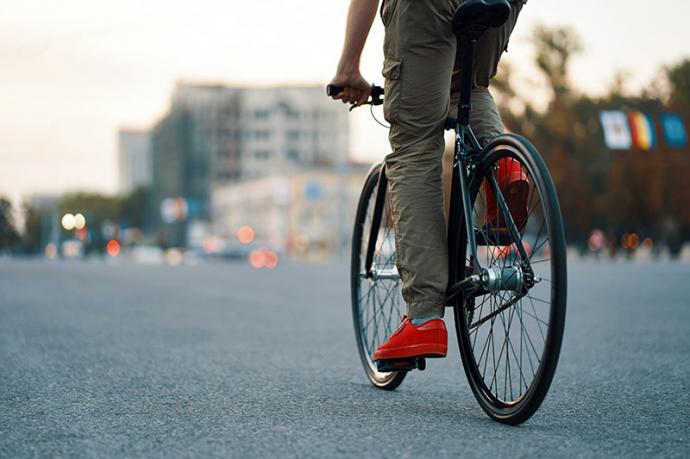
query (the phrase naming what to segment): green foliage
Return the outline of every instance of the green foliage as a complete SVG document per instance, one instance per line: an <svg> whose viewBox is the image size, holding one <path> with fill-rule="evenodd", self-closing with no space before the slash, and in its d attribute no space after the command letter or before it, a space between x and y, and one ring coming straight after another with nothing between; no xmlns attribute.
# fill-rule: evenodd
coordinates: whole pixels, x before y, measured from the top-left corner
<svg viewBox="0 0 690 459"><path fill-rule="evenodd" d="M102 194L90 192L77 192L64 195L61 199L58 205L59 215L63 215L67 213L81 213L87 216L89 223L98 220L109 219L114 220L118 218L120 214L120 198L116 196L107 196Z"/></svg>
<svg viewBox="0 0 690 459"><path fill-rule="evenodd" d="M114 195L110 196L91 192L80 192L68 194L62 197L58 205L59 214L72 213L81 213L87 216L87 222L92 226L107 220L126 226L142 227L146 217L148 191L141 187L125 195Z"/></svg>
<svg viewBox="0 0 690 459"><path fill-rule="evenodd" d="M675 106L680 106L685 108L690 107L690 59L685 59L680 62L666 69L666 73L670 86L670 103Z"/></svg>
<svg viewBox="0 0 690 459"><path fill-rule="evenodd" d="M149 198L149 190L143 187L139 187L128 194L120 198L119 220L121 224L130 227L143 228L146 222Z"/></svg>
<svg viewBox="0 0 690 459"><path fill-rule="evenodd" d="M687 179L690 174L690 156L688 151L670 151L660 145L653 151L638 151L612 152L606 148L598 117L600 111L606 109L637 110L657 115L667 109L661 99L669 100L676 112L687 113L690 106L690 60L685 60L667 69L667 94L655 89L631 95L626 87L627 74L619 72L606 95L600 99L577 94L570 82L568 65L573 55L582 49L580 40L571 29L539 27L535 30L536 64L552 88L552 96L544 112L537 111L527 103L523 114L511 113L513 94L509 72L499 74L498 91L502 96L504 120L509 129L528 136L541 152L548 164L558 191L570 242L584 246L593 228L601 228L617 241L622 233L634 231L660 239L670 246L679 247L678 240L690 239L690 212L686 211L690 198L690 186Z"/></svg>
<svg viewBox="0 0 690 459"><path fill-rule="evenodd" d="M25 252L33 254L40 252L41 248L42 225L44 216L42 212L39 208L32 205L28 202L25 202L23 206L23 211L25 223L22 238L22 247Z"/></svg>
<svg viewBox="0 0 690 459"><path fill-rule="evenodd" d="M15 226L12 205L10 201L4 197L0 197L0 253L7 251L11 251L15 249L20 239L19 234Z"/></svg>
<svg viewBox="0 0 690 459"><path fill-rule="evenodd" d="M87 227L89 231L89 239L85 242L87 251L95 249L100 251L104 250L108 238L102 232L103 227L107 224L116 229L120 227L131 228L142 228L146 218L148 191L144 188L139 188L126 195L106 195L90 192L83 192L71 193L63 196L58 205L58 215L82 213L86 217Z"/></svg>
<svg viewBox="0 0 690 459"><path fill-rule="evenodd" d="M583 47L580 38L572 28L568 27L556 27L536 26L533 36L536 48L536 64L550 83L556 98L565 93L569 90L568 67L570 60L572 56L582 51Z"/></svg>

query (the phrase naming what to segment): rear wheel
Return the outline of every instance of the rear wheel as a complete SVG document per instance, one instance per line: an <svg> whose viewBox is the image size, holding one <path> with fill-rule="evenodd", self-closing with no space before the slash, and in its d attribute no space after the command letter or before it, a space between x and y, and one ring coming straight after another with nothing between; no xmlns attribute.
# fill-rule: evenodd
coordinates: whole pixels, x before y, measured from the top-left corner
<svg viewBox="0 0 690 459"><path fill-rule="evenodd" d="M351 289L353 321L359 355L366 374L372 384L380 389L392 390L399 386L406 375L406 371L394 372L379 372L373 360L374 351L396 330L404 310L405 304L401 294L400 278L396 266L395 236L388 204L384 206L373 259L372 270L375 275L369 279L366 275L365 263L370 231L372 226L381 166L377 165L368 174L358 205L353 233L351 263Z"/></svg>
<svg viewBox="0 0 690 459"><path fill-rule="evenodd" d="M533 415L544 399L551 383L558 362L565 321L566 297L566 252L564 231L556 192L547 169L540 155L528 141L518 136L506 135L498 138L488 147L481 163L470 179L470 196L477 239L479 264L495 273L511 273L504 281L510 284L513 273L521 279L516 291L497 288L461 296L455 308L455 322L464 368L473 392L483 410L495 420L513 425L522 423ZM489 197L488 177L492 174L498 181L502 171L511 170L517 161L526 173L528 182L526 219L523 211L517 238L502 230L507 219L500 210L487 213ZM472 274L472 263L463 225L461 226L457 272L458 280ZM518 249L518 241L525 247L526 259ZM531 281L530 269L535 277Z"/></svg>

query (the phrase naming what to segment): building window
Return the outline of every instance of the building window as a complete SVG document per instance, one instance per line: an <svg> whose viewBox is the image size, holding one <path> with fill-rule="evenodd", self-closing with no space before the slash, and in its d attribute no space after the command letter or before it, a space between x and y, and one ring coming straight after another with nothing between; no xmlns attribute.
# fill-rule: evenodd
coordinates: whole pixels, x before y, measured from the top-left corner
<svg viewBox="0 0 690 459"><path fill-rule="evenodd" d="M254 134L255 138L261 140L267 140L271 137L271 132L268 130L258 130L254 132Z"/></svg>
<svg viewBox="0 0 690 459"><path fill-rule="evenodd" d="M268 119L270 115L270 112L267 110L258 110L254 112L254 115L255 119L262 120Z"/></svg>
<svg viewBox="0 0 690 459"><path fill-rule="evenodd" d="M255 159L260 160L266 160L270 158L271 154L272 153L268 150L256 150L254 154Z"/></svg>

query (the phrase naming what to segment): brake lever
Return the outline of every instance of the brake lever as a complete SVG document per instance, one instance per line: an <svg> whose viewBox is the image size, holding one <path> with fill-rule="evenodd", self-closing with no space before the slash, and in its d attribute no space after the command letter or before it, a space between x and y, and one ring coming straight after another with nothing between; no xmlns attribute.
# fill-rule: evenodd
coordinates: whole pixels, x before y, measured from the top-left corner
<svg viewBox="0 0 690 459"><path fill-rule="evenodd" d="M349 108L348 111L351 112L356 108L361 107L365 105L372 105L372 103L368 101L361 105L359 105L356 103L352 103Z"/></svg>
<svg viewBox="0 0 690 459"><path fill-rule="evenodd" d="M383 104L382 96L384 95L384 88L376 85L372 85L370 96L369 100L361 105L351 104L351 107L349 109L350 113L355 108L360 107L364 105L370 105L375 106ZM344 88L337 86L331 85L327 85L327 95L331 97L340 93Z"/></svg>

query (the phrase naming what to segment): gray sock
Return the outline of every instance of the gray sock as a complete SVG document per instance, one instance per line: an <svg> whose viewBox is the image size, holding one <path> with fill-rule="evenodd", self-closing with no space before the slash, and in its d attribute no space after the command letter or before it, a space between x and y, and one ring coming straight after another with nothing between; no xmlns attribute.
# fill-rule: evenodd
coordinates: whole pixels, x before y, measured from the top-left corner
<svg viewBox="0 0 690 459"><path fill-rule="evenodd" d="M415 326L419 326L431 320L436 319L440 319L441 317L437 315L433 315L435 316L430 316L426 317L411 319L411 323Z"/></svg>

